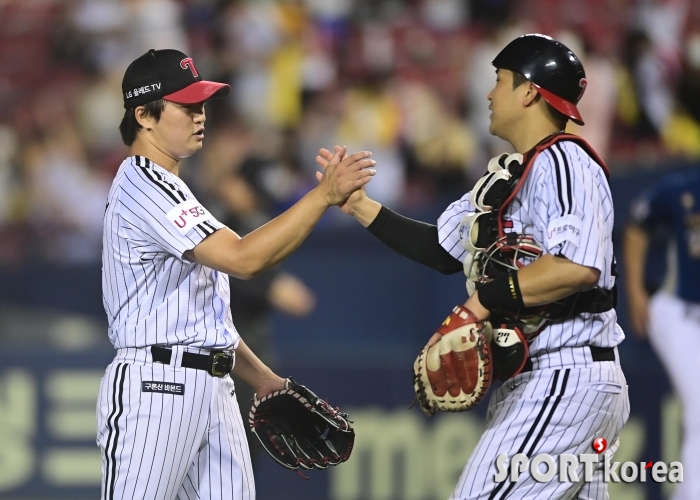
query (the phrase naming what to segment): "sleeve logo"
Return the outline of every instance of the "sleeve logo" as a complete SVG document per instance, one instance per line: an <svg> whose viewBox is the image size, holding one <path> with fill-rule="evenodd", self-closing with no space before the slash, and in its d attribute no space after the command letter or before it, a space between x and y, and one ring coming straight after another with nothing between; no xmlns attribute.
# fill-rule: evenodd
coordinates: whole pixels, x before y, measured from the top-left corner
<svg viewBox="0 0 700 500"><path fill-rule="evenodd" d="M190 199L173 207L166 215L167 220L176 228L181 235L186 235L191 229L197 225L213 218L213 216L195 199Z"/></svg>
<svg viewBox="0 0 700 500"><path fill-rule="evenodd" d="M580 244L582 222L580 218L574 215L570 214L554 220L549 223L546 237L547 239L547 247L550 251L558 245L566 241L578 248Z"/></svg>

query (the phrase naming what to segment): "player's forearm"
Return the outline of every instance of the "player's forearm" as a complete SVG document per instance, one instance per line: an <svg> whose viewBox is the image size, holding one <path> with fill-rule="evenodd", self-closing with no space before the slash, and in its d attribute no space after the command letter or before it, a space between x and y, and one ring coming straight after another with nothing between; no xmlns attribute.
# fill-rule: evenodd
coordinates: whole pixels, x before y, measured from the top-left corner
<svg viewBox="0 0 700 500"><path fill-rule="evenodd" d="M242 279L248 279L274 266L298 248L318 222L329 205L318 190L314 189L286 212L242 238L228 228L223 228L204 240L191 251L185 252L185 257L217 270Z"/></svg>
<svg viewBox="0 0 700 500"><path fill-rule="evenodd" d="M374 218L373 222L367 227L369 231L392 250L413 261L427 266L444 274L451 274L463 271L463 264L440 245L437 226L411 219L400 215L386 208L380 206L379 212Z"/></svg>
<svg viewBox="0 0 700 500"><path fill-rule="evenodd" d="M631 225L626 228L624 238L624 251L625 277L627 289L629 293L633 293L644 292L644 268L649 242L649 237L643 229L635 225Z"/></svg>
<svg viewBox="0 0 700 500"><path fill-rule="evenodd" d="M574 263L567 259L549 254L543 256L534 262L522 268L518 272L519 287L526 307L535 306L546 304L562 299L582 290L595 286L599 279L600 271Z"/></svg>
<svg viewBox="0 0 700 500"><path fill-rule="evenodd" d="M370 198L366 197L360 201L353 204L351 213L353 217L361 223L363 227L367 228L376 218L382 208L381 204Z"/></svg>
<svg viewBox="0 0 700 500"><path fill-rule="evenodd" d="M496 287L496 281L483 286L492 288L477 291L469 298L465 304L479 319L486 319L489 315L489 309L502 305L505 309L514 310L524 306L528 307L546 304L562 299L582 290L588 289L596 284L601 274L598 270L574 263L563 257L558 257L548 254L517 271L517 280L509 282L501 289L501 283ZM507 298L511 298L511 294L514 300L500 304L495 303Z"/></svg>
<svg viewBox="0 0 700 500"><path fill-rule="evenodd" d="M236 354L235 363L232 372L237 376L256 389L268 381L280 379L277 375L254 354L241 338L235 352Z"/></svg>
<svg viewBox="0 0 700 500"><path fill-rule="evenodd" d="M299 247L317 224L329 206L318 189L313 189L291 208L271 221L245 236L241 239L236 258L247 263L247 270L246 275L253 276L274 266L283 260Z"/></svg>

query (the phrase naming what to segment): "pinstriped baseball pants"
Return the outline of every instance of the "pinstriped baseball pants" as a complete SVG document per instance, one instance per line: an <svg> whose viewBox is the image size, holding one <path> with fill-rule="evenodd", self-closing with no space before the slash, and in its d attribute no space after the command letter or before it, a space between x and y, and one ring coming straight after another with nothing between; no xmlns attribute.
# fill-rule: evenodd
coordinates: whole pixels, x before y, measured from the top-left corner
<svg viewBox="0 0 700 500"><path fill-rule="evenodd" d="M214 378L204 371L179 367L174 354L171 366L152 362L147 349L120 349L117 356L107 369L101 383L97 407L98 432L97 442L102 454L102 500L132 499L157 500L255 500L255 488L248 446L234 391L234 384L230 377Z"/></svg>
<svg viewBox="0 0 700 500"><path fill-rule="evenodd" d="M510 458L519 453L524 453L531 458L540 453L550 454L557 462L560 454L578 455L593 453L592 443L595 438L604 437L609 445L605 453L612 457L619 444L618 436L629 415L629 401L626 382L618 361L593 362L577 355L579 363L562 365L552 358L533 371L521 374L507 381L495 390L490 401L487 416L487 427L463 472L450 500L555 499L607 500L607 485L603 481L603 460L601 456L591 482L560 482L558 474L550 482L538 482L531 475L529 469L519 475L518 481L511 483L510 476L503 482L496 482L496 458L504 453ZM576 470L578 477L582 479L584 466L582 462Z"/></svg>

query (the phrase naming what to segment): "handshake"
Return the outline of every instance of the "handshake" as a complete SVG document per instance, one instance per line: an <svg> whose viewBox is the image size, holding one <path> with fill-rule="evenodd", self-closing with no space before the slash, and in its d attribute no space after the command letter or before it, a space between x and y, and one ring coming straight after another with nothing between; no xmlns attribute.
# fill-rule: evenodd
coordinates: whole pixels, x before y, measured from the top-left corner
<svg viewBox="0 0 700 500"><path fill-rule="evenodd" d="M368 200L364 187L376 173L375 166L376 162L371 159L371 151L362 151L347 155L347 147L335 146L333 152L324 148L320 149L316 161L323 170L322 172L316 172L316 177L319 182L318 188L322 191L328 205L337 205L347 214L354 215L354 207Z"/></svg>

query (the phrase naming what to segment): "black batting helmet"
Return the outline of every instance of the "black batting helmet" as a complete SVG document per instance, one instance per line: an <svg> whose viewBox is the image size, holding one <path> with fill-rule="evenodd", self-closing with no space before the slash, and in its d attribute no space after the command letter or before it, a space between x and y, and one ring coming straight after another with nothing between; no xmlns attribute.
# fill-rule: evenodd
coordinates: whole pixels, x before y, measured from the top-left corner
<svg viewBox="0 0 700 500"><path fill-rule="evenodd" d="M539 34L528 34L515 39L506 46L496 57L492 63L495 67L521 73L536 86L543 97L551 106L580 125L585 124L576 106L584 92L587 84L585 72L582 64L578 57L564 45L548 36Z"/></svg>

